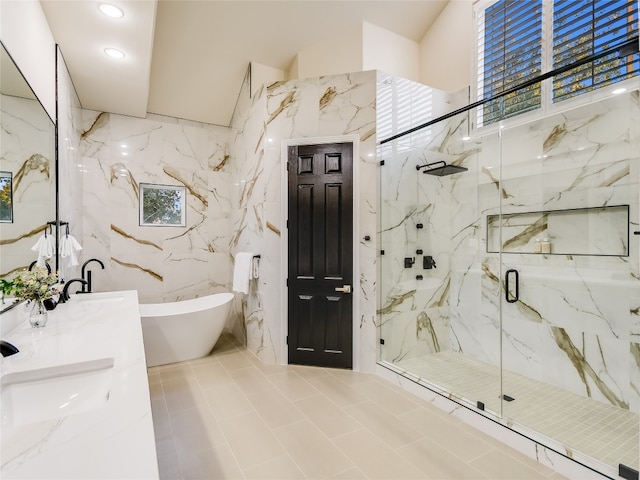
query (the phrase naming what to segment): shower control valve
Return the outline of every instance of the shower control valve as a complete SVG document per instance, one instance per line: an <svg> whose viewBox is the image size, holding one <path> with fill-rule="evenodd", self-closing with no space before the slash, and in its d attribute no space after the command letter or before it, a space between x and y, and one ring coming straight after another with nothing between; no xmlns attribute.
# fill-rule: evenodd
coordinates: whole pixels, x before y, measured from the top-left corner
<svg viewBox="0 0 640 480"><path fill-rule="evenodd" d="M423 259L423 269L428 269L437 268L436 263L432 256L424 256Z"/></svg>

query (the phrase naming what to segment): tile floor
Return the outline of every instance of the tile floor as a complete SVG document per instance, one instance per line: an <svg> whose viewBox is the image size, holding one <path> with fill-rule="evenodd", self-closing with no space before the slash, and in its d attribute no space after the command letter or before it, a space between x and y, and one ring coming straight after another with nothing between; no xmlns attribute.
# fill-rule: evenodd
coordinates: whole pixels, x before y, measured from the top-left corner
<svg viewBox="0 0 640 480"><path fill-rule="evenodd" d="M324 368L264 365L228 335L223 335L211 356L203 359L148 369L160 475L163 480L220 479L461 479L522 480L545 479L562 480L562 476L397 387L373 375Z"/></svg>
<svg viewBox="0 0 640 480"><path fill-rule="evenodd" d="M571 450L581 452L606 464L615 466L621 463L637 469L640 462L640 421L638 415L630 411L564 390L509 371L505 369L501 380L499 368L458 353L448 351L403 361L397 365L415 376L422 378L459 397L469 399L472 404L479 400L484 402L487 411L500 412L500 386L503 384L504 392L516 400L502 404L504 416L558 441L567 446Z"/></svg>

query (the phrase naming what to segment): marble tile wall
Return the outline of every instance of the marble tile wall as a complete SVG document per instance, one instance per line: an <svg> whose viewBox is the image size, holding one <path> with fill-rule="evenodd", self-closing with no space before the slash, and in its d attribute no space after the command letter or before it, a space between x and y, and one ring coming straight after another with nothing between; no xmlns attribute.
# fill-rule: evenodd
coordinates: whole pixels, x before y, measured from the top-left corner
<svg viewBox="0 0 640 480"><path fill-rule="evenodd" d="M249 294L239 299L237 307L247 321L235 329L250 350L266 363L284 362L284 314L280 303L285 293L281 248L286 231L282 223L282 175L285 167L281 157L282 142L291 139L330 137L355 134L359 136L359 173L356 179L358 223L356 228L362 238L368 234L375 239L377 194L375 149L376 113L376 72L364 72L277 83L264 87L251 99L243 92L232 123L231 158L230 162L234 177L234 199L238 207L231 216L231 248L233 253L247 251L261 254L260 278L252 283ZM359 283L358 287L359 304L354 308L358 315L359 338L355 363L362 371L374 371L377 356L375 312L376 292L376 242L360 241L358 249Z"/></svg>
<svg viewBox="0 0 640 480"><path fill-rule="evenodd" d="M60 218L60 222L68 222L69 234L79 242L83 241L83 169L80 151L82 116L81 106L63 57L58 48L57 76L58 102L58 161L59 191L58 195ZM67 280L80 277L80 268L83 259L90 258L85 256L84 252L80 251L78 257L78 265L74 265L71 257L67 256L59 259L59 269L61 278ZM60 229L60 235L66 234L66 226Z"/></svg>
<svg viewBox="0 0 640 480"><path fill-rule="evenodd" d="M281 303L283 288L281 269L281 243L283 238L281 216L282 141L291 138L325 137L357 134L361 138L357 204L360 230L375 237L376 223L375 102L376 77L375 71L274 84L264 88L251 99L246 91L241 94L231 129L151 115L144 120L105 113L83 110L80 147L83 188L83 259L95 257L105 261L108 269L94 271L94 290L137 289L142 303L177 300L231 289L234 255L243 250L261 254L260 278L252 281L249 295L236 294L235 311L227 327L266 363L282 362L284 338ZM138 186L139 182L187 186L190 193L186 229L174 227L139 227L138 222ZM360 286L358 312L359 339L357 364L364 370L374 371L376 359L375 291L376 277L375 242L362 241L359 250Z"/></svg>
<svg viewBox="0 0 640 480"><path fill-rule="evenodd" d="M137 289L141 304L179 300L230 290L231 269L229 216L233 207L230 197L230 173L226 170L228 133L227 128L153 115L143 119L87 110L83 110L81 146L83 193L83 260L94 257L102 260L107 267L103 272L94 263L93 279L94 291ZM186 227L162 226L139 226L139 186L140 182L164 185L185 186L187 190Z"/></svg>
<svg viewBox="0 0 640 480"><path fill-rule="evenodd" d="M500 255L487 252L487 215L559 210L629 204L631 231L638 228L640 125L640 103L637 89L630 93L494 132L473 132L469 141L462 140L468 133L466 113L433 126L430 139L403 151L387 147L381 195L381 247L395 254L383 256L381 267L381 336L386 340L380 357L393 363L431 353L452 350L593 399L637 412L640 408L639 391L638 331L640 306L637 239L615 221L607 228L585 229L584 218L574 223L566 217L560 225L546 218L503 232L502 245L518 245L518 252ZM630 256L562 255L533 255L535 238L546 236L570 246L574 234L576 245L584 246L593 235L599 245L618 250L625 243ZM446 177L417 174L415 165L442 159L469 168L467 172ZM502 301L505 270L512 268L520 272L520 300L513 304ZM436 270L404 269L402 258L415 256L416 247L436 258ZM414 278L418 273L425 277L421 282Z"/></svg>

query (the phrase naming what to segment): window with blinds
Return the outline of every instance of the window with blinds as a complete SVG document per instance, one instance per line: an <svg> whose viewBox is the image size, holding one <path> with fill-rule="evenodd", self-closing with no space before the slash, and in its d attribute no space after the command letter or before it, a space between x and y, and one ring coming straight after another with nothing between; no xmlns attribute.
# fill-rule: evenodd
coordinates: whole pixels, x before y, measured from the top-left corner
<svg viewBox="0 0 640 480"><path fill-rule="evenodd" d="M553 69L568 65L588 56L599 53L610 48L623 45L635 39L636 52L627 55L611 54L554 77L553 84L553 101L557 102L638 75L640 68L640 57L637 52L638 36L638 17L637 0L556 0L554 4L553 19Z"/></svg>
<svg viewBox="0 0 640 480"><path fill-rule="evenodd" d="M499 0L481 3L476 13L478 38L477 65L477 100L489 99L510 89L548 70L560 68L613 47L627 45L623 54L616 53L568 71L553 78L553 85L549 88L550 98L543 98L544 91L538 83L484 104L478 111L478 126L484 126L538 108L544 104L561 101L640 74L640 57L638 53L638 0Z"/></svg>
<svg viewBox="0 0 640 480"><path fill-rule="evenodd" d="M542 69L542 0L501 0L486 8L481 14L479 42L479 98L484 99L493 97L516 86L526 80L541 73ZM481 123L486 125L511 116L538 108L541 104L541 93L539 85L533 85L483 105Z"/></svg>
<svg viewBox="0 0 640 480"><path fill-rule="evenodd" d="M377 120L377 135L380 140L405 131L433 119L432 102L432 89L424 85L399 77L388 76L379 82L376 104ZM427 141L431 134L431 128L424 128L395 142L398 150L407 150L422 142Z"/></svg>

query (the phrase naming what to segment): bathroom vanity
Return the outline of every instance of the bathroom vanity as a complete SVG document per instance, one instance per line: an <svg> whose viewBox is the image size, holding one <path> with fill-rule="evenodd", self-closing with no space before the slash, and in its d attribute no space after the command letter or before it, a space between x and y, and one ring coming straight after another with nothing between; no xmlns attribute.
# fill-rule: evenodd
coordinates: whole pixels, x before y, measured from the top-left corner
<svg viewBox="0 0 640 480"><path fill-rule="evenodd" d="M114 479L119 478L158 479L158 470L142 333L136 290L75 295L66 303L49 312L49 320L45 328L31 328L23 305L16 308L23 318L3 339L16 346L21 352L1 360L1 418L0 477L6 480L16 478L79 479Z"/></svg>

